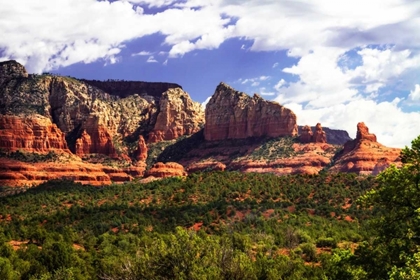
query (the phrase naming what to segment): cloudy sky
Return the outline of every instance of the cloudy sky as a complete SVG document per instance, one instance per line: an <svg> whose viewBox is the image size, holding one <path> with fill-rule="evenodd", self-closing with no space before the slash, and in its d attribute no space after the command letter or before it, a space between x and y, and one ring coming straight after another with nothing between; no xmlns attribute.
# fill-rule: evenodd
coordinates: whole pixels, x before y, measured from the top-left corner
<svg viewBox="0 0 420 280"><path fill-rule="evenodd" d="M0 61L14 59L24 64L30 73L51 72L82 78L106 80L110 79L177 82L196 100L204 103L221 80L248 94L259 93L267 99L274 100L292 109L298 115L298 124L314 125L319 121L325 126L347 130L354 138L357 122L364 121L380 142L388 146L403 147L420 134L420 0L154 0L97 1L93 0L0 0Z"/></svg>

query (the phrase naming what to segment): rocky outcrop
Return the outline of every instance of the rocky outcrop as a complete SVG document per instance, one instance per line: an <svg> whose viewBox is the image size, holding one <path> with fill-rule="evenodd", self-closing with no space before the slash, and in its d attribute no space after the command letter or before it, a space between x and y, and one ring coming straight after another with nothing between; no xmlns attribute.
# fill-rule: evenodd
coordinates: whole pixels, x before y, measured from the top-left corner
<svg viewBox="0 0 420 280"><path fill-rule="evenodd" d="M22 65L17 62L13 60L12 61L0 62L0 84L1 84L6 81L13 79L20 78L27 78L28 74L26 70Z"/></svg>
<svg viewBox="0 0 420 280"><path fill-rule="evenodd" d="M322 129L321 136L323 131L325 134L325 140L323 135L320 139L323 139L322 141L317 140L320 142L318 143L327 143L337 145L343 145L348 141L352 140L353 139L349 136L347 131L335 129L331 129L327 127L322 127ZM301 143L306 143L315 142L313 138L314 132L313 134L313 130L317 131L317 127L311 127L307 125L303 126L298 126L298 130L299 138Z"/></svg>
<svg viewBox="0 0 420 280"><path fill-rule="evenodd" d="M206 106L204 135L206 140L210 141L232 139L241 139L251 137L264 137L295 136L297 133L296 116L291 110L286 108L275 102L267 101L256 94L252 97L238 91L223 83L219 83L214 94Z"/></svg>
<svg viewBox="0 0 420 280"><path fill-rule="evenodd" d="M355 142L359 142L363 140L368 140L373 142L377 142L377 139L375 134L373 134L369 133L369 130L367 126L362 122L361 122L357 124L357 133L356 137Z"/></svg>
<svg viewBox="0 0 420 280"><path fill-rule="evenodd" d="M204 123L204 111L200 103L192 101L188 94L180 88L176 88L174 89L170 89L162 94L159 104L160 109L157 118L153 131L149 133L148 142L154 143L155 142L159 142L165 140L172 140L184 135L190 135L200 130Z"/></svg>
<svg viewBox="0 0 420 280"><path fill-rule="evenodd" d="M392 164L399 166L401 165L400 153L402 149L394 148L390 148L378 143L375 135L370 133L368 127L361 121L357 126L357 134L356 139L347 142L344 146L343 150L336 156L334 165L330 170L333 172L349 172L367 175L375 175L377 174Z"/></svg>
<svg viewBox="0 0 420 280"><path fill-rule="evenodd" d="M51 120L65 135L70 150L78 155L95 154L102 154L113 157L117 154L124 154L129 152L125 144L133 144L138 139L138 135L148 136L154 142L165 140L171 140L183 135L188 135L198 131L203 124L204 113L200 105L192 101L179 85L168 83L158 83L115 81L108 81L104 82L96 81L79 80L69 77L62 77L54 75L28 75L24 67L17 62L9 61L0 64L0 74L3 84L0 88L0 114L24 115L29 116L38 114Z"/></svg>
<svg viewBox="0 0 420 280"><path fill-rule="evenodd" d="M98 164L87 163L70 157L54 162L44 162L28 163L6 158L0 158L0 185L5 186L33 186L49 180L58 179L66 179L85 184L96 185L108 185L112 183L120 183L133 180L136 177L141 177L145 169L145 165L133 166L126 168L115 168Z"/></svg>
<svg viewBox="0 0 420 280"><path fill-rule="evenodd" d="M313 136L313 132L311 127L307 125L306 125L302 127L299 138L301 143L308 143L312 142Z"/></svg>
<svg viewBox="0 0 420 280"><path fill-rule="evenodd" d="M44 153L54 152L57 153L70 153L70 150L68 149L64 134L60 129L47 118L39 115L34 115L30 117L24 117L9 115L0 115L0 149L9 152L18 151L33 153L31 152Z"/></svg>
<svg viewBox="0 0 420 280"><path fill-rule="evenodd" d="M100 89L105 92L118 97L123 98L136 94L142 96L148 96L159 99L161 97L162 93L167 91L170 89L183 88L179 85L174 83L150 82L132 81L109 80L107 81L90 80L86 80L82 79L81 81L87 84Z"/></svg>
<svg viewBox="0 0 420 280"><path fill-rule="evenodd" d="M312 138L312 142L317 143L326 143L327 141L326 133L324 132L320 123L317 123L315 129L315 131Z"/></svg>
<svg viewBox="0 0 420 280"><path fill-rule="evenodd" d="M151 167L151 169L146 172L145 177L151 177L162 178L178 176L187 176L187 173L182 165L179 164L174 162L170 162L166 163L158 162Z"/></svg>
<svg viewBox="0 0 420 280"><path fill-rule="evenodd" d="M142 161L142 162L146 161L148 154L148 148L144 139L140 134L139 139L137 144L137 148L134 155L136 160L138 161Z"/></svg>
<svg viewBox="0 0 420 280"><path fill-rule="evenodd" d="M82 135L76 140L75 149L75 154L79 156L79 157L83 157L89 154L90 154L92 143L92 141L90 135L85 131L87 130L83 130Z"/></svg>

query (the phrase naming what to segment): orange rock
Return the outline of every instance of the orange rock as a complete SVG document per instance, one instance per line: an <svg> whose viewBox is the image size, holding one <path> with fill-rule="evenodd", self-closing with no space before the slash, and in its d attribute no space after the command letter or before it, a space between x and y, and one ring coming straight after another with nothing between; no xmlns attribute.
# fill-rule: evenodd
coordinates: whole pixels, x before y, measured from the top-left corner
<svg viewBox="0 0 420 280"><path fill-rule="evenodd" d="M265 100L256 94L252 97L238 91L223 83L219 83L214 94L206 106L204 135L206 140L210 141L232 139L241 139L251 137L259 137L264 136L268 137L289 136L293 136L297 134L296 116L291 110L286 108L275 102Z"/></svg>
<svg viewBox="0 0 420 280"><path fill-rule="evenodd" d="M82 135L76 140L75 149L75 154L81 157L90 154L90 149L92 145L91 137L90 136L86 131L87 130L83 130Z"/></svg>
<svg viewBox="0 0 420 280"><path fill-rule="evenodd" d="M159 178L163 178L177 176L187 176L187 173L182 165L179 164L174 162L170 162L166 163L159 162L155 164L154 164L151 169L146 172L145 177L149 177L151 176Z"/></svg>
<svg viewBox="0 0 420 280"><path fill-rule="evenodd" d="M326 133L324 132L320 123L318 123L316 124L315 133L313 134L312 141L312 142L317 143L325 143L327 142Z"/></svg>
<svg viewBox="0 0 420 280"><path fill-rule="evenodd" d="M357 135L356 139L347 142L344 146L344 148L335 160L335 164L330 170L333 172L350 172L367 175L375 175L387 168L391 163L397 166L401 166L401 162L400 155L401 149L395 148L390 148L378 143L375 135L370 133L368 127L362 122L357 124Z"/></svg>
<svg viewBox="0 0 420 280"><path fill-rule="evenodd" d="M324 132L320 123L317 123L315 127L315 133L312 132L312 128L311 127L307 125L302 128L301 131L300 139L301 143L311 143L309 142L316 143L327 143L326 133Z"/></svg>
<svg viewBox="0 0 420 280"><path fill-rule="evenodd" d="M145 169L145 165L135 167L123 168L115 168L98 164L93 164L80 161L80 159L76 160L69 159L65 162L46 162L30 163L20 162L12 159L4 158L0 158L0 185L7 186L33 186L52 179L66 179L85 184L98 185L107 185L113 182L121 182L130 181L137 177L141 177Z"/></svg>
<svg viewBox="0 0 420 280"><path fill-rule="evenodd" d="M145 162L144 161L147 159L148 152L148 148L144 139L142 135L140 135L139 138L137 148L135 152L135 156L136 160Z"/></svg>
<svg viewBox="0 0 420 280"><path fill-rule="evenodd" d="M35 115L31 117L24 117L8 115L0 115L0 148L10 152L16 151L44 153L52 152L61 153L71 153L66 144L65 136L58 127L47 118L39 115Z"/></svg>
<svg viewBox="0 0 420 280"><path fill-rule="evenodd" d="M377 142L377 139L375 134L370 134L369 131L368 127L363 123L365 122L359 122L357 125L357 133L356 140L358 141L363 140L365 139L370 141Z"/></svg>
<svg viewBox="0 0 420 280"><path fill-rule="evenodd" d="M300 137L299 137L301 142L304 143L310 143L312 141L313 133L311 127L307 125L305 125L302 129L302 131Z"/></svg>
<svg viewBox="0 0 420 280"><path fill-rule="evenodd" d="M153 143L165 140L172 140L184 135L190 135L200 130L204 122L204 112L202 107L199 103L192 101L189 95L180 88L174 88L168 90L162 94L159 103L160 110L157 116L157 119L153 129L149 134L148 138L148 142Z"/></svg>
<svg viewBox="0 0 420 280"><path fill-rule="evenodd" d="M80 138L79 145L82 143L83 151L87 150L91 153L98 154L103 154L109 156L113 158L117 158L118 156L116 152L111 134L108 131L107 127L100 122L100 118L95 116L91 116L83 125L84 130ZM90 144L89 141L89 136L90 138ZM78 143L76 140L76 145Z"/></svg>

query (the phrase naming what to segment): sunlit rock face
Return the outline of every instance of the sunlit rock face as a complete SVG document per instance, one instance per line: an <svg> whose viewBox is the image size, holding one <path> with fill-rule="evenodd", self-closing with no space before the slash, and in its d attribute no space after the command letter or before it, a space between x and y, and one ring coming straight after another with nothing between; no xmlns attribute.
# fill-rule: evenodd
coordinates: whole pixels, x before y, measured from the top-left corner
<svg viewBox="0 0 420 280"><path fill-rule="evenodd" d="M256 94L252 97L238 91L223 83L219 83L214 94L207 104L205 114L205 128L204 132L205 140L210 141L230 139L239 139L251 137L260 137L264 136L268 137L289 136L293 136L297 135L296 115L290 109L286 108L275 102L265 100Z"/></svg>

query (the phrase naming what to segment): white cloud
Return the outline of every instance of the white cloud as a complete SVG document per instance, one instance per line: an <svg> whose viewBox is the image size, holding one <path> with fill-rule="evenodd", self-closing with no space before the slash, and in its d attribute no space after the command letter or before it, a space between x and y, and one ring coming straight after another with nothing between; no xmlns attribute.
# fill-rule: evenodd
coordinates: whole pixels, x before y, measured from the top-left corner
<svg viewBox="0 0 420 280"><path fill-rule="evenodd" d="M408 100L413 103L420 103L420 84L416 84L414 90L410 91L410 93L408 97Z"/></svg>
<svg viewBox="0 0 420 280"><path fill-rule="evenodd" d="M303 125L314 125L319 121L323 126L332 128L343 129L349 132L350 137L354 138L356 135L356 127L357 123L363 121L369 128L371 133L376 134L379 143L393 147L403 147L409 144L411 140L419 135L420 127L420 114L416 112L407 113L402 111L398 106L398 99L391 102L376 102L372 100L359 99L345 104L338 104L328 107L313 109L306 108L300 104L294 103L285 104L285 106L293 110L298 115L298 124Z"/></svg>
<svg viewBox="0 0 420 280"><path fill-rule="evenodd" d="M205 101L202 103L201 104L202 108L205 110L207 104L211 98L213 96L208 96L210 97L207 97Z"/></svg>
<svg viewBox="0 0 420 280"><path fill-rule="evenodd" d="M342 0L338 1L320 0L308 0L292 1L286 0L244 1L222 0L127 0L115 1L77 0L17 0L9 1L3 0L0 6L0 40L1 60L15 59L26 65L29 72L40 72L82 62L87 63L102 60L107 64L118 63L126 42L152 34L161 34L164 38L163 44L169 51L156 50L134 54L148 56L148 62L158 62L153 55L159 53L165 66L168 58L176 58L197 50L217 48L229 38L247 39L246 49L252 51L286 51L289 56L296 58L298 62L283 69L282 77L269 77L280 81L273 87L278 95L275 99L283 104L296 106L300 120L312 120L316 117L339 128L355 129L355 117L367 123L376 134L381 128L388 132L377 138L392 145L408 144L415 132L406 123L418 122L419 113L406 113L401 110L404 104L415 104L420 98L418 76L412 73L420 72L420 1L396 0ZM385 97L381 91L397 84L406 92L398 97ZM262 87L267 82L268 76L257 77L241 80L240 83ZM159 8L160 13L145 14L144 7ZM389 129L384 127L384 120L390 121ZM387 118L392 113L396 116L391 120ZM279 63L275 62L271 69L278 67ZM381 118L375 117L376 109ZM388 109L388 115L380 115ZM415 123L414 128L420 131Z"/></svg>
<svg viewBox="0 0 420 280"><path fill-rule="evenodd" d="M157 63L158 61L153 57L155 56L149 56L149 57L146 62L149 63Z"/></svg>
<svg viewBox="0 0 420 280"><path fill-rule="evenodd" d="M132 56L149 56L153 54L152 52L144 51L140 51L140 52L132 54Z"/></svg>

